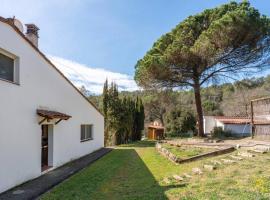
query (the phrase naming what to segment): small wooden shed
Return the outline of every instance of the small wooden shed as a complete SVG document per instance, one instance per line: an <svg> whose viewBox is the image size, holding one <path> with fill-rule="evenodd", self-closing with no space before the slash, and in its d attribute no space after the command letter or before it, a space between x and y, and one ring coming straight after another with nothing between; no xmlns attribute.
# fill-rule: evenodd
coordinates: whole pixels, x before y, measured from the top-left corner
<svg viewBox="0 0 270 200"><path fill-rule="evenodd" d="M147 138L149 139L158 140L163 139L165 138L164 133L164 128L160 123L154 122L154 123L149 125L148 127Z"/></svg>

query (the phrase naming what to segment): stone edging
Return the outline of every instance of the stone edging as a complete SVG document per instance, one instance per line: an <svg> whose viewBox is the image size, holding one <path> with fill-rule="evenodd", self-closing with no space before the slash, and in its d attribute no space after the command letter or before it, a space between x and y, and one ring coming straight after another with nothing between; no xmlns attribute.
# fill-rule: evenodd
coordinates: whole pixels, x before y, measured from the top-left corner
<svg viewBox="0 0 270 200"><path fill-rule="evenodd" d="M175 163L184 163L189 162L203 158L215 156L232 152L236 149L233 147L229 147L220 149L210 152L202 154L188 158L184 159L182 159L178 157L171 152L167 149L163 147L161 143L157 142L156 144L156 148L159 153L168 159Z"/></svg>

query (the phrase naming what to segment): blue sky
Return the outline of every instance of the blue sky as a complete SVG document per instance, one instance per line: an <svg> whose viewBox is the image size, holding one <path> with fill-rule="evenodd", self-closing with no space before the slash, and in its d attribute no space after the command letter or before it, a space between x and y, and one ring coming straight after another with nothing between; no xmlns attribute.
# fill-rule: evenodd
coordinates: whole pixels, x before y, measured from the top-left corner
<svg viewBox="0 0 270 200"><path fill-rule="evenodd" d="M207 8L211 8L230 1L220 0L169 0L171 1L162 0L63 0L1 0L0 15L4 17L10 17L14 15L24 23L36 23L40 29L40 48L45 54L50 55L57 61L57 59L65 59L73 63L81 64L85 67L94 68L100 68L109 72L116 72L126 77L127 80L132 80L134 72L134 66L139 58L143 57L144 54L161 35L169 31L188 16L202 11ZM258 9L262 13L270 16L270 5L269 0L250 0L251 4ZM135 84L130 82L126 84ZM136 86L132 85L133 89Z"/></svg>

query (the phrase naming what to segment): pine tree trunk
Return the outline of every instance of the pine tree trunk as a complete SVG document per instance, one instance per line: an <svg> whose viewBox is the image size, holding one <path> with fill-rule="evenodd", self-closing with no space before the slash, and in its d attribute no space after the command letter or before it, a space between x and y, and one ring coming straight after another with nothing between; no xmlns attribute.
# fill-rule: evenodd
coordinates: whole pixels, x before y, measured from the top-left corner
<svg viewBox="0 0 270 200"><path fill-rule="evenodd" d="M198 136L203 137L204 137L203 122L203 113L201 100L200 87L199 83L196 83L196 81L194 87L195 101L196 107L198 118Z"/></svg>

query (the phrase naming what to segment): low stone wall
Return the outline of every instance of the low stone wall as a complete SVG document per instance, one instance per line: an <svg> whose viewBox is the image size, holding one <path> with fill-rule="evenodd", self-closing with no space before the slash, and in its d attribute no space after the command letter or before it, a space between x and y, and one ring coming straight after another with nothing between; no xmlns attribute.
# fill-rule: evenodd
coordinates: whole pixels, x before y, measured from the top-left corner
<svg viewBox="0 0 270 200"><path fill-rule="evenodd" d="M156 144L156 148L159 153L168 159L174 162L175 163L184 163L193 161L198 160L202 158L210 157L224 154L232 152L236 149L235 148L230 146L231 147L227 147L210 152L199 155L184 159L182 159L178 157L171 152L167 149L163 147L162 148L162 143L157 142Z"/></svg>

